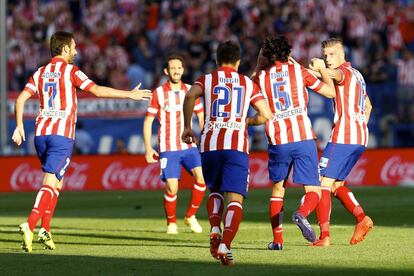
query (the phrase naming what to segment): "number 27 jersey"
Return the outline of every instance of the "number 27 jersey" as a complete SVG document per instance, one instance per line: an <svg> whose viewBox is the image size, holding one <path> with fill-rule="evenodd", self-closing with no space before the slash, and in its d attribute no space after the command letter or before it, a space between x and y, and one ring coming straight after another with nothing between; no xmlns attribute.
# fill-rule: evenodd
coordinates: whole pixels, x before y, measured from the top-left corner
<svg viewBox="0 0 414 276"><path fill-rule="evenodd" d="M264 99L257 85L249 78L228 67L221 67L209 74L202 76L195 81L194 85L199 85L202 89L204 98L205 116L205 121L204 128L201 134L201 152L221 150L235 150L248 153L248 142L246 121L248 109L250 104L254 105L259 100Z"/></svg>

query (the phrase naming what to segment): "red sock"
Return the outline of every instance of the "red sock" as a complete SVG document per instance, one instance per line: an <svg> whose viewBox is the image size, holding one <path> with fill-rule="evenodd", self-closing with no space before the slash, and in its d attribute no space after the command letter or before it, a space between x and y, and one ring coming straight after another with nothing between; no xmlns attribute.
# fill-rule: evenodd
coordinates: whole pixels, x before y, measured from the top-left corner
<svg viewBox="0 0 414 276"><path fill-rule="evenodd" d="M358 223L364 219L365 215L364 211L355 198L353 194L348 188L344 186L341 186L335 190L334 195L336 197L340 200L343 205L356 219L357 223Z"/></svg>
<svg viewBox="0 0 414 276"><path fill-rule="evenodd" d="M232 201L227 205L227 209L224 216L224 228L222 240L221 242L225 244L229 250L231 247L231 243L237 233L240 224L242 219L242 204L236 201Z"/></svg>
<svg viewBox="0 0 414 276"><path fill-rule="evenodd" d="M274 238L273 242L283 244L283 231L282 227L283 219L283 198L279 197L275 197L273 195L270 199L269 211L271 224Z"/></svg>
<svg viewBox="0 0 414 276"><path fill-rule="evenodd" d="M224 199L222 195L218 193L211 193L208 198L207 203L207 209L211 230L213 227L217 227L221 230L221 221L223 213L224 205Z"/></svg>
<svg viewBox="0 0 414 276"><path fill-rule="evenodd" d="M46 231L50 232L50 223L54 213L55 208L57 204L58 198L61 190L57 188L54 192L54 195L49 206L49 207L44 213L42 217L41 227L43 227Z"/></svg>
<svg viewBox="0 0 414 276"><path fill-rule="evenodd" d="M319 239L323 239L330 236L329 229L330 224L331 202L331 189L328 187L322 187L321 194L321 198L316 208L316 213L318 221L318 223L320 227L320 235Z"/></svg>
<svg viewBox="0 0 414 276"><path fill-rule="evenodd" d="M53 197L53 188L49 186L46 185L41 188L37 194L35 202L32 210L29 216L27 221L29 225L30 230L33 232L35 227L36 227L37 223L47 209L48 209Z"/></svg>
<svg viewBox="0 0 414 276"><path fill-rule="evenodd" d="M194 215L195 215L201 204L203 200L206 188L206 187L205 183L195 183L192 190L192 194L191 199L188 210L187 209L186 217L190 217Z"/></svg>
<svg viewBox="0 0 414 276"><path fill-rule="evenodd" d="M307 192L302 199L303 202L302 203L299 208L299 213L305 217L307 217L316 207L320 199L318 194L315 192Z"/></svg>
<svg viewBox="0 0 414 276"><path fill-rule="evenodd" d="M174 223L176 223L176 211L177 199L177 195L171 194L170 194L167 192L165 192L164 197L164 209L167 219L167 224Z"/></svg>

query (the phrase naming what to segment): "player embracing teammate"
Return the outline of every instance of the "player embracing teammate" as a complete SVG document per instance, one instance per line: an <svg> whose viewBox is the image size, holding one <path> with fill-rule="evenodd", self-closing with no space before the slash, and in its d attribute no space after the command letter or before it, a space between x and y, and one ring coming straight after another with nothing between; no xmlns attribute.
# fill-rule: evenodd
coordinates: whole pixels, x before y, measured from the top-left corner
<svg viewBox="0 0 414 276"><path fill-rule="evenodd" d="M317 246L330 246L330 233L331 193L340 200L343 205L356 219L356 226L349 244L353 245L362 241L373 226L371 218L367 216L351 191L344 185L344 181L357 161L365 150L368 142L368 123L372 107L367 93L364 79L360 72L351 66L350 62L346 62L343 42L335 37L322 42L323 57L330 77L334 80L336 93L334 103L335 113L331 137L329 142L324 150L319 164L321 177L322 195L316 210L321 232L319 239L312 245ZM322 60L314 59L319 64ZM310 69L315 69L311 64Z"/></svg>

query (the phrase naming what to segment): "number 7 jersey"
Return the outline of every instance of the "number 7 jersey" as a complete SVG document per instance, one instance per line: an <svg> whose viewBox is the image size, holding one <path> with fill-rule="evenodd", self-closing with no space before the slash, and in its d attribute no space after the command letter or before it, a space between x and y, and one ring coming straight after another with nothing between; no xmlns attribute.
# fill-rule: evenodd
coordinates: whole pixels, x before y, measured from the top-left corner
<svg viewBox="0 0 414 276"><path fill-rule="evenodd" d="M76 87L88 92L95 83L88 78L78 67L67 63L64 59L55 57L54 56L48 64L39 68L30 78L23 90L33 95L38 94L40 102L40 108L39 113L36 119L35 132L35 136L52 135L59 135L74 139L75 135L75 131L77 107Z"/></svg>
<svg viewBox="0 0 414 276"><path fill-rule="evenodd" d="M228 67L221 67L209 74L199 77L194 84L202 88L204 98L205 116L205 121L204 128L201 134L201 152L221 150L236 150L242 152L248 153L248 142L246 121L248 109L250 104L254 105L259 100L264 99L257 85L249 78Z"/></svg>

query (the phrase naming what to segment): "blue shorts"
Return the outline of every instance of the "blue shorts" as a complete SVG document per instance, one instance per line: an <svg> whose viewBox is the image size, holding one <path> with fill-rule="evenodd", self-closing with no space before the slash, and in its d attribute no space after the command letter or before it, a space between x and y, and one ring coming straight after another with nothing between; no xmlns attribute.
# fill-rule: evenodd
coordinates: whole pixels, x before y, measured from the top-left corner
<svg viewBox="0 0 414 276"><path fill-rule="evenodd" d="M35 136L34 142L37 154L40 161L42 165L42 171L53 174L57 177L59 181L62 179L70 162L74 144L74 140L63 136L57 135L47 135L43 136Z"/></svg>
<svg viewBox="0 0 414 276"><path fill-rule="evenodd" d="M222 193L227 192L231 192L240 194L246 197L248 192L249 172L249 159L246 153L234 150L218 150L216 151L212 151L201 153L203 174L207 186L213 191L218 191Z"/></svg>
<svg viewBox="0 0 414 276"><path fill-rule="evenodd" d="M269 159L268 166L270 179L274 182L279 182L288 178L291 167L293 166L293 182L298 184L316 186L320 185L318 170L318 157L316 144L314 140L308 140L279 145L269 145L268 148Z"/></svg>
<svg viewBox="0 0 414 276"><path fill-rule="evenodd" d="M201 161L200 154L197 148L190 148L190 149L175 151L168 151L160 153L160 163L161 171L160 176L161 180L165 181L172 178L179 179L181 178L181 165L183 165L187 172L191 174L191 170L197 167L201 167Z"/></svg>
<svg viewBox="0 0 414 276"><path fill-rule="evenodd" d="M324 150L321 158L319 163L320 175L330 178L338 180L345 180L356 163L365 150L365 147L361 145L349 144L341 144L329 143Z"/></svg>

